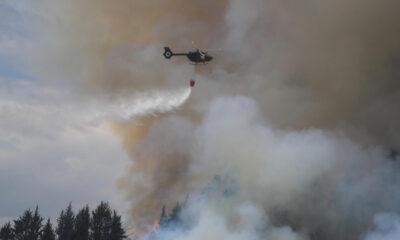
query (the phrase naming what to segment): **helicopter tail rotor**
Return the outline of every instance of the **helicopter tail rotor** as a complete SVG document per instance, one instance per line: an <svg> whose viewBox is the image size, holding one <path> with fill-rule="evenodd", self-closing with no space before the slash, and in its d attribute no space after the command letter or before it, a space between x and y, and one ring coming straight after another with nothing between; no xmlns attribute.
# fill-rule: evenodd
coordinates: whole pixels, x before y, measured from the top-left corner
<svg viewBox="0 0 400 240"><path fill-rule="evenodd" d="M173 53L169 47L164 47L164 52L163 54L166 59L170 59L174 54Z"/></svg>

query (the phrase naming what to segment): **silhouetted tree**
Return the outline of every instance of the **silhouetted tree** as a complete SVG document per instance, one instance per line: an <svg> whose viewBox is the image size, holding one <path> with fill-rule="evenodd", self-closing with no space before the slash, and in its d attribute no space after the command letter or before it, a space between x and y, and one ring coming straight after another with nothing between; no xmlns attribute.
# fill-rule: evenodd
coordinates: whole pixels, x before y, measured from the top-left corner
<svg viewBox="0 0 400 240"><path fill-rule="evenodd" d="M38 240L41 234L41 230L43 218L39 215L38 208L37 206L33 215L30 209L26 211L23 215L16 220L14 220L14 227L13 232L14 230L15 239L20 240Z"/></svg>
<svg viewBox="0 0 400 240"><path fill-rule="evenodd" d="M6 224L1 227L0 232L0 240L12 240L14 239L14 235L13 230L11 226L10 222L7 222Z"/></svg>
<svg viewBox="0 0 400 240"><path fill-rule="evenodd" d="M121 218L121 216L118 216L115 210L113 212L111 227L111 234L109 239L112 240L121 240L126 238L125 233L122 227Z"/></svg>
<svg viewBox="0 0 400 240"><path fill-rule="evenodd" d="M75 221L73 235L73 239L76 240L88 240L89 238L90 217L90 215L89 208L90 207L86 206L80 210L76 216Z"/></svg>
<svg viewBox="0 0 400 240"><path fill-rule="evenodd" d="M52 225L50 221L50 219L48 219L48 220L44 227L43 226L42 234L40 238L42 240L55 240L55 235Z"/></svg>
<svg viewBox="0 0 400 240"><path fill-rule="evenodd" d="M56 231L58 238L58 240L71 240L72 238L73 231L75 219L72 209L71 202L66 209L61 211L61 213L58 219L58 225Z"/></svg>
<svg viewBox="0 0 400 240"><path fill-rule="evenodd" d="M58 222L56 230L55 232L49 218L44 226L42 225L43 219L39 214L38 206L33 213L29 208L24 214L14 221L14 226L9 222L0 228L0 240L86 240L121 240L126 238L125 233L122 227L121 216L117 215L117 211L112 211L108 203L102 201L92 213L92 217L91 217L88 205L81 209L75 217L70 203L66 209L62 210L57 222Z"/></svg>
<svg viewBox="0 0 400 240"><path fill-rule="evenodd" d="M159 223L160 227L162 227L166 226L168 218L167 220L167 217L166 212L165 205L163 205L162 210L160 217Z"/></svg>
<svg viewBox="0 0 400 240"><path fill-rule="evenodd" d="M181 207L178 202L175 207L173 209L170 215L169 216L168 220L168 224L176 224L180 221L179 220L181 209Z"/></svg>
<svg viewBox="0 0 400 240"><path fill-rule="evenodd" d="M110 239L112 220L111 214L111 210L109 204L105 202L101 202L99 206L93 211L92 212L92 220L90 225L91 227L91 236L92 240L106 240Z"/></svg>

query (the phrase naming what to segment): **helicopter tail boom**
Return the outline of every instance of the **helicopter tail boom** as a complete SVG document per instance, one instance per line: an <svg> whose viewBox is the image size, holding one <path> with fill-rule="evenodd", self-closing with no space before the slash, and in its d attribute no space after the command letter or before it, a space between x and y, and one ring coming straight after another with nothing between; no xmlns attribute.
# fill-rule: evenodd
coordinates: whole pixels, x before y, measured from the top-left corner
<svg viewBox="0 0 400 240"><path fill-rule="evenodd" d="M173 56L187 56L187 53L173 53L169 47L164 47L164 52L163 54L166 59L170 59Z"/></svg>

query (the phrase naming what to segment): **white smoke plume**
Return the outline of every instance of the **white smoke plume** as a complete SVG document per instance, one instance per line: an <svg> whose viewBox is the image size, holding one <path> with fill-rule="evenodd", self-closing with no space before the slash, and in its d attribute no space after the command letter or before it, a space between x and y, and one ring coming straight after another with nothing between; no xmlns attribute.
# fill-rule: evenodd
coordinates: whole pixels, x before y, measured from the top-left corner
<svg viewBox="0 0 400 240"><path fill-rule="evenodd" d="M217 209L203 209L199 214L195 227L187 232L181 232L168 229L159 231L160 239L198 240L205 239L233 239L237 240L244 239L250 239L254 240L259 239L294 240L300 240L304 239L302 235L294 232L293 230L288 227L275 227L270 224L267 216L263 214L263 209L252 204L246 202L231 209L230 214L237 216L237 223L233 226L229 226L231 225L226 218L226 213L222 213Z"/></svg>
<svg viewBox="0 0 400 240"><path fill-rule="evenodd" d="M400 217L397 215L385 213L379 213L381 214L377 214L374 218L374 223L376 226L376 230L373 232L369 232L364 239L365 240L392 240L399 239L400 237Z"/></svg>
<svg viewBox="0 0 400 240"><path fill-rule="evenodd" d="M354 239L363 234L372 224L371 220L376 213L383 210L396 212L400 210L397 205L400 193L396 187L400 182L398 173L399 163L388 156L384 150L377 147L365 148L343 135L333 131L313 129L298 131L285 131L274 129L261 114L260 109L252 99L241 97L223 97L211 102L211 108L200 125L194 126L186 118L166 117L153 124L152 130L139 147L136 157L138 162L145 161L155 154L173 159L178 158L180 168L175 170L174 175L183 182L174 183L174 188L169 188L175 198L168 197L170 193L159 191L156 196L171 206L176 199L183 201L185 192L179 189L190 189L195 192L200 192L211 178L221 173L230 175L221 183L214 183L214 194L207 195L205 206L198 207L196 200L188 203L189 212L195 212L188 218L182 217L185 222L196 222L190 232L166 232L166 239L170 239L170 234L174 234L173 238L196 239L200 236L204 238L208 234L224 238L245 239L250 233L251 239L274 239L267 237L282 231L293 236L288 238L299 239ZM147 184L156 184L158 178L167 179L164 162L159 162L154 178L143 178ZM250 202L259 207L244 219L233 212ZM250 221L253 217L257 219L259 214L265 215L260 227ZM235 194L226 198L218 196L232 187ZM205 224L216 225L215 231L207 230ZM130 180L135 181L137 175L133 174ZM258 229L250 231L247 227ZM188 163L183 159L191 159ZM238 183L232 185L231 180Z"/></svg>

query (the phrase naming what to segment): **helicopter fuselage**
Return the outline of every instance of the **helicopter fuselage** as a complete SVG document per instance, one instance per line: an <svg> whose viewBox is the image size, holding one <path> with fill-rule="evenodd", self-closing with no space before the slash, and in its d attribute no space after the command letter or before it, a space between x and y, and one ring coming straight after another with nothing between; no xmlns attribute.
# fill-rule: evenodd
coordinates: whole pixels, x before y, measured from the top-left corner
<svg viewBox="0 0 400 240"><path fill-rule="evenodd" d="M190 61L197 63L203 63L211 61L214 58L212 57L206 53L201 53L198 49L197 51L191 52L188 53L187 56Z"/></svg>

